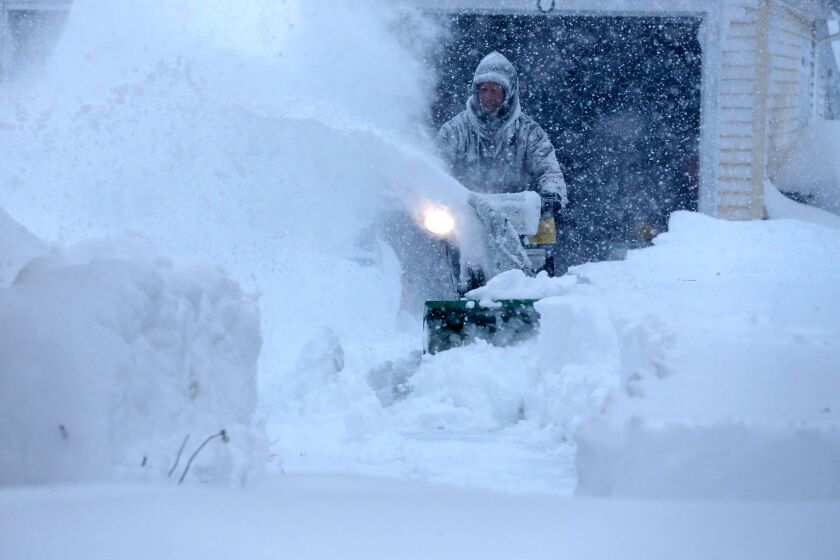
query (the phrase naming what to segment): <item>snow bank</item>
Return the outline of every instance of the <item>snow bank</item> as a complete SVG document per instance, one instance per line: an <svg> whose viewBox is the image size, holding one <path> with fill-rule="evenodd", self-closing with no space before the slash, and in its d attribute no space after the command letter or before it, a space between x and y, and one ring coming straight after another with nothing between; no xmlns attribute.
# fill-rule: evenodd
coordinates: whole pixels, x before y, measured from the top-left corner
<svg viewBox="0 0 840 560"><path fill-rule="evenodd" d="M797 202L781 193L770 181L765 182L764 192L765 208L770 219L791 219L804 221L821 225L835 229L840 229L840 215L809 205Z"/></svg>
<svg viewBox="0 0 840 560"><path fill-rule="evenodd" d="M774 183L781 191L793 193L803 198L810 204L840 215L840 164L836 155L840 149L840 121L819 121L802 129L793 143L792 147L781 162L774 178Z"/></svg>
<svg viewBox="0 0 840 560"><path fill-rule="evenodd" d="M823 499L840 497L840 378L835 367L840 357L840 266L836 256L840 250L840 235L836 230L797 221L727 223L695 214L679 213L672 217L669 232L657 238L655 248L630 253L626 262L590 264L572 269L588 292L569 297L582 309L576 320L604 308L657 323L663 343L657 361L641 355L637 367L619 367L621 390L609 394L603 414L584 422L577 433L579 494L667 498L769 499ZM540 310L549 322L568 315L568 301L546 300ZM591 349L599 345L580 339L580 345ZM575 320L568 320L565 327L576 330Z"/></svg>
<svg viewBox="0 0 840 560"><path fill-rule="evenodd" d="M565 279L527 278L514 272L502 275L472 296L542 298L536 305L542 317L538 338L511 348L494 348L481 343L422 358L384 361L380 366L349 361L339 374L329 367L336 348L320 350L326 380L286 426L271 425L288 470L363 472L424 478L474 486L534 491L565 489L563 457L570 456L565 440L572 437L577 447L578 494L649 498L820 499L837 497L837 439L840 384L835 365L840 359L840 274L838 230L800 221L727 222L692 213L677 213L652 248L631 252L625 261L594 263L576 267ZM386 409L381 409L359 381L366 371Z"/></svg>
<svg viewBox="0 0 840 560"><path fill-rule="evenodd" d="M479 344L423 357L415 365L395 363L387 372L397 378L408 373L400 397L383 416L387 428L409 438L392 437L380 458L425 478L480 486L543 491L564 486L557 476L562 470L563 438L571 438L575 444L578 495L665 499L837 499L840 486L840 231L805 221L726 222L687 212L673 214L668 232L657 237L654 247L630 252L626 260L576 266L565 279L527 278L513 271L494 279L471 296L493 298L542 298L536 305L542 317L537 339L506 349ZM515 481L520 462L504 462L490 450L517 455L501 443L515 439L521 447L555 460L554 478L535 456ZM441 455L471 466L473 471L427 463L413 437ZM464 456L459 459L444 443L461 437ZM508 476L497 475L496 462L506 464ZM472 463L473 455L488 461L486 467ZM482 448L474 442L493 440Z"/></svg>
<svg viewBox="0 0 840 560"><path fill-rule="evenodd" d="M652 419L637 418L620 425L593 421L577 434L578 494L587 495L666 499L751 500L836 500L840 495L840 429L833 427L826 429L806 426L753 423L725 418L717 422L695 425L689 422L674 421L659 425L654 415Z"/></svg>
<svg viewBox="0 0 840 560"><path fill-rule="evenodd" d="M42 254L22 267L12 283L0 287L0 450L0 485L102 480L121 475L137 478L164 479L175 462L182 442L189 436L173 478L181 477L188 458L205 438L224 429L227 437L210 441L191 466L188 479L206 481L241 480L262 468L264 440L252 423L256 402L256 362L260 346L259 319L256 304L241 293L239 286L218 269L174 263L152 251L144 239L135 237L84 243ZM44 246L2 213L2 246L40 249Z"/></svg>

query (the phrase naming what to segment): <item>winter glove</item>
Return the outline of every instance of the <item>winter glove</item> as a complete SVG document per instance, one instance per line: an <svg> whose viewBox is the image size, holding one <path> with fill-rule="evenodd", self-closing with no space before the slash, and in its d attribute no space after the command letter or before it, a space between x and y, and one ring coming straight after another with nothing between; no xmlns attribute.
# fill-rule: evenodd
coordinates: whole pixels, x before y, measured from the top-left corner
<svg viewBox="0 0 840 560"><path fill-rule="evenodd" d="M550 192L541 195L542 199L542 216L549 216L553 217L559 215L563 209L562 200L559 194Z"/></svg>

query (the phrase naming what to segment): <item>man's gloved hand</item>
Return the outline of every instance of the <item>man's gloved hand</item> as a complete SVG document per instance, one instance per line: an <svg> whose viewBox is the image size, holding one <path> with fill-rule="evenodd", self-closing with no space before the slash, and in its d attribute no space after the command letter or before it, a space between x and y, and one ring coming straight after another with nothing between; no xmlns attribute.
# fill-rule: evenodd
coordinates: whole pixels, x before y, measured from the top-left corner
<svg viewBox="0 0 840 560"><path fill-rule="evenodd" d="M555 216L560 214L563 208L562 199L558 194L549 192L541 195L542 199L542 215Z"/></svg>

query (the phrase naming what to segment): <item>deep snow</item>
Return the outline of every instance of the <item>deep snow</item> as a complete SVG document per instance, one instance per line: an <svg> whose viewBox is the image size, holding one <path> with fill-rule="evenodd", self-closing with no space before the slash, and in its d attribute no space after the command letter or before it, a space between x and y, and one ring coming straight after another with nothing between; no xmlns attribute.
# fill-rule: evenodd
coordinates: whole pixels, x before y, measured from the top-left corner
<svg viewBox="0 0 840 560"><path fill-rule="evenodd" d="M164 480L172 469L172 480L179 480L187 467L187 461L205 438L224 429L228 440L217 439L200 451L190 469L190 480L239 483L263 471L267 447L263 431L252 424L257 398L257 360L260 348L259 315L256 303L222 272L214 268L172 261L155 253L142 238L111 239L48 250L0 210L0 226L6 243L28 253L29 261L0 269L0 278L11 279L0 284L0 448L0 485L49 484L112 479L117 472L130 479ZM184 445L183 461L173 468L182 441Z"/></svg>
<svg viewBox="0 0 840 560"><path fill-rule="evenodd" d="M840 458L837 453L840 382L834 365L840 356L840 274L838 229L794 220L730 223L687 212L673 215L669 232L658 237L653 248L631 252L626 261L582 265L563 278L527 278L517 271L503 274L472 295L479 298L540 296L541 328L537 339L503 350L482 344L382 366L399 380L400 372L410 372L395 403L383 410L358 381L365 373L348 368L310 394L312 408L275 409L268 429L287 470L336 470L413 476L481 487L569 492L575 473L562 461L575 451L571 439L585 451L578 456L579 493L639 497L801 499L837 498ZM514 452L503 447L512 440L531 455L529 468L517 468ZM509 459L504 476L498 476L499 456ZM461 459L452 456L452 440L461 442ZM483 468L471 461L481 455ZM551 457L553 467L539 461Z"/></svg>
<svg viewBox="0 0 840 560"><path fill-rule="evenodd" d="M445 175L418 129L431 78L422 62L423 45L436 31L387 3L227 2L184 0L168 3L76 1L55 58L40 82L6 84L0 110L0 336L3 427L0 479L7 484L166 478L184 434L190 434L189 450L224 426L231 441L213 440L198 458L188 482L248 481L245 491L88 486L0 490L1 549L83 557L105 550L164 557L196 549L205 555L301 553L313 555L399 553L556 557L558 550L582 557L837 557L837 510L840 331L840 232L833 214L793 204L768 186L768 214L769 222L731 223L679 212L652 248L631 252L626 261L582 265L563 278L502 276L475 297L538 296L543 328L535 339L509 349L475 345L434 356L420 356L420 322L401 308L400 265L393 250L372 235L379 215L435 202L463 207L466 192ZM636 501L569 498L575 491ZM346 473L412 480L347 480ZM270 475L260 484L250 478L264 468ZM390 32L401 24L402 42Z"/></svg>
<svg viewBox="0 0 840 560"><path fill-rule="evenodd" d="M775 174L774 184L783 191L792 193L812 205L840 215L840 170L836 156L836 149L840 141L840 123L833 121L822 121L810 125L799 131L790 151L786 154Z"/></svg>
<svg viewBox="0 0 840 560"><path fill-rule="evenodd" d="M700 215L674 214L669 232L658 237L654 248L630 254L625 262L580 266L573 273L588 285L588 294L543 302L544 307L578 305L619 309L622 347L639 337L631 330L634 322L654 329L659 354L622 368L622 389L611 397L602 416L592 418L578 434L578 492L610 495L707 499L715 498L808 499L840 498L840 420L840 377L835 366L840 355L840 262L835 258L840 250L839 230L788 220L739 223L720 222Z"/></svg>

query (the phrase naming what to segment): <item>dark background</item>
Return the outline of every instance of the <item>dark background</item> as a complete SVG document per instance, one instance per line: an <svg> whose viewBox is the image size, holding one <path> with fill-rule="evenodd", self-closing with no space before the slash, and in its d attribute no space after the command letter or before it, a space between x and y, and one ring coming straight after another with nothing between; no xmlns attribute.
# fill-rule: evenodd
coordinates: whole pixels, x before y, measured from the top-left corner
<svg viewBox="0 0 840 560"><path fill-rule="evenodd" d="M701 51L697 35L701 20L689 18L574 17L466 14L440 17L450 32L448 40L440 44L432 61L438 72L437 96L432 109L432 125L436 129L464 109L475 67L484 55L496 49L510 59L519 72L522 109L547 131L556 149L569 189L570 204L564 217L557 257L560 274L568 264L622 257L627 249L647 245L652 235L666 229L669 214L676 210L697 208L699 119L700 115Z"/></svg>

